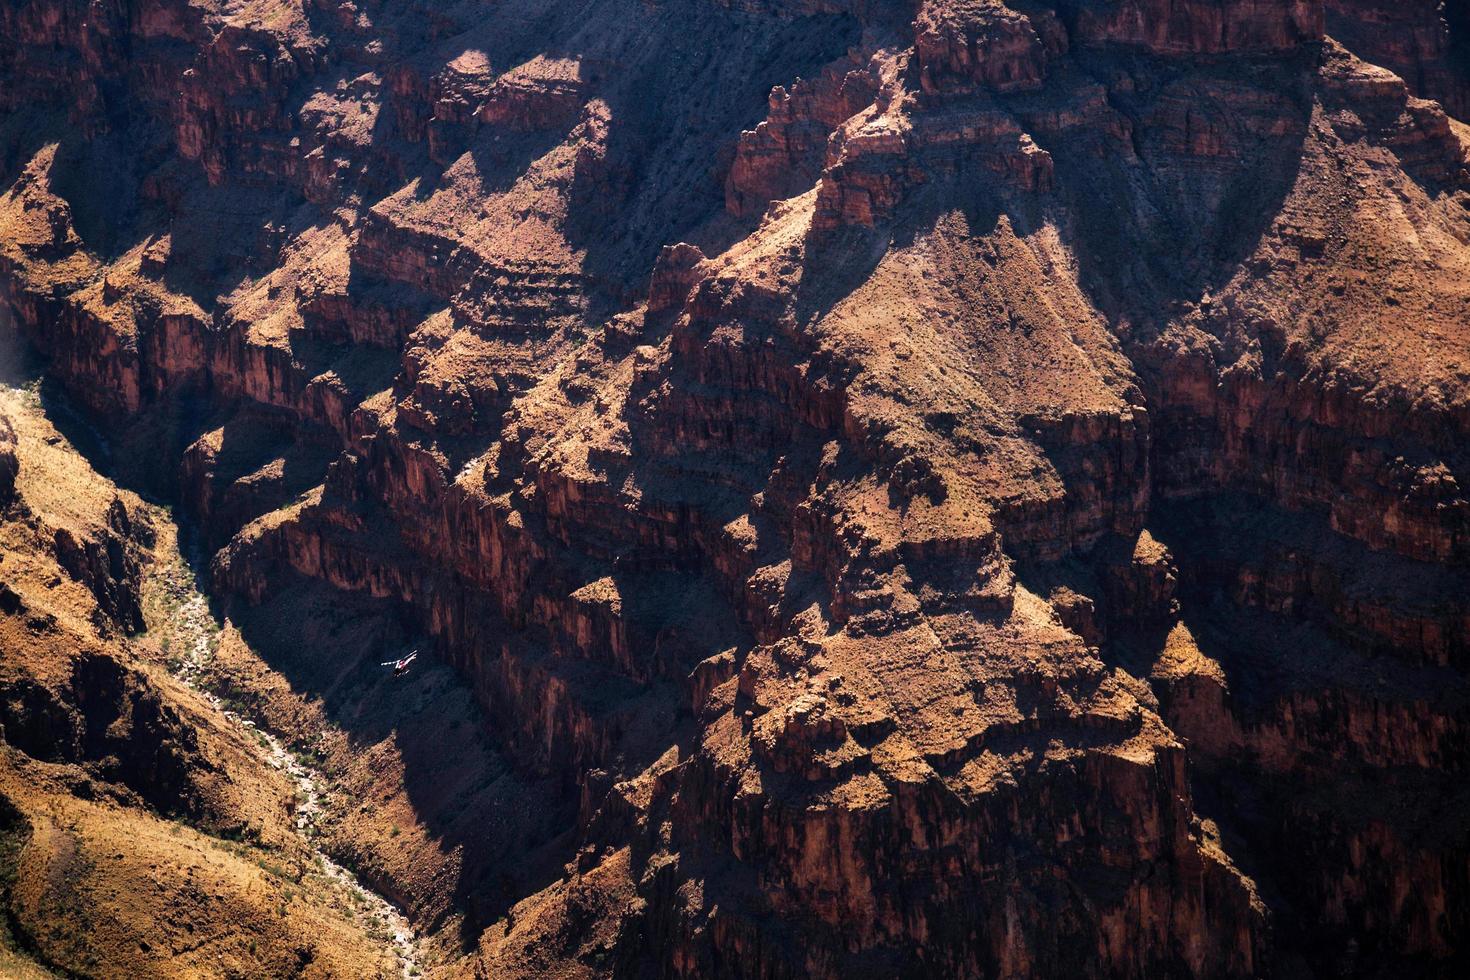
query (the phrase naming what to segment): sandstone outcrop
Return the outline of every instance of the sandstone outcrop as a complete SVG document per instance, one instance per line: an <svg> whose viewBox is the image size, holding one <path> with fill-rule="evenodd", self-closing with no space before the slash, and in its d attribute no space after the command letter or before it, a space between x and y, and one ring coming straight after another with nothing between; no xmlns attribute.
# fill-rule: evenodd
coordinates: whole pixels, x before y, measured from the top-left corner
<svg viewBox="0 0 1470 980"><path fill-rule="evenodd" d="M1051 11L1039 11L1028 17L996 0L961 0L957 2L936 1L923 4L916 21L915 52L919 62L924 90L930 93L960 93L973 86L1003 92L1040 88L1045 76L1048 59L1065 53L1067 34Z"/></svg>

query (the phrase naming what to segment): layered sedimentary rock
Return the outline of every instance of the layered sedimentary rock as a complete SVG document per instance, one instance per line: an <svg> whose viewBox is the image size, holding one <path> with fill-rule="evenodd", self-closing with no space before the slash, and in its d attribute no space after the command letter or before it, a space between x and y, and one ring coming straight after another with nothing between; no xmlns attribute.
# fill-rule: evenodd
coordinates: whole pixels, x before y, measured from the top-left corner
<svg viewBox="0 0 1470 980"><path fill-rule="evenodd" d="M1363 57L1398 74L1418 96L1438 101L1456 118L1463 119L1470 114L1470 61L1466 44L1467 12L1463 4L1423 0L1415 2L1385 2L1381 0L1329 0L1325 3L1330 33Z"/></svg>
<svg viewBox="0 0 1470 980"><path fill-rule="evenodd" d="M545 797L543 814L441 845L476 853L432 876L385 864L381 883L431 925L459 900L470 950L445 973L730 975L1129 975L1462 970L1470 913L1470 823L1460 787L1466 762L1470 247L1470 132L1461 121L1458 20L1362 2L926 0L922 3L400 4L138 5L137 17L83 21L61 0L34 0L0 20L0 67L92 95L60 100L41 83L6 105L0 280L21 329L113 442L121 477L173 497L202 524L218 596L245 615L326 586L384 603L473 686L497 752ZM98 163L127 156L111 193L96 190ZM499 885L469 880L476 855L499 861ZM1382 31L1337 30L1377 10Z"/></svg>

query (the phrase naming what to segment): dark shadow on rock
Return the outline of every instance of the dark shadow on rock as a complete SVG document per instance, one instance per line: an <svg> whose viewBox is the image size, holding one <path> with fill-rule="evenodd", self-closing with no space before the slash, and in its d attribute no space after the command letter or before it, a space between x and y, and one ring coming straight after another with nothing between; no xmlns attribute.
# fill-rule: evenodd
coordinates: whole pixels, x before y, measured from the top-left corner
<svg viewBox="0 0 1470 980"><path fill-rule="evenodd" d="M1146 324L1171 315L1176 305L1191 302L1227 281L1269 228L1296 179L1313 107L1319 48L1305 45L1295 56L1265 59L1236 56L1191 63L1116 52L1076 51L1081 71L1068 71L1053 81L1046 94L1082 100L1088 87L1109 83L1107 110L1118 113L1130 128L1131 148L1047 133L1025 99L1013 99L1013 106L1054 160L1058 197L1072 220L1083 284L1097 306L1113 319L1125 314ZM1184 144L1200 136L1192 126L1225 143L1221 152L1207 154ZM1252 111L1270 112L1272 127L1253 126ZM1115 83L1120 77L1130 81L1125 95Z"/></svg>
<svg viewBox="0 0 1470 980"><path fill-rule="evenodd" d="M334 853L401 904L432 928L462 911L460 939L468 950L484 927L506 913L512 904L554 882L573 853L569 834L576 820L576 804L554 778L535 776L515 767L494 739L495 721L486 716L467 681L435 656L432 641L416 632L415 619L396 604L287 574L279 576L277 590L259 607L231 599L216 610L227 615L249 645L303 697L320 703L329 721L347 735L353 756L387 740L401 761L404 791L450 876L436 878L432 889L451 888L451 895L430 893L417 881L416 896L386 873L370 843L327 840ZM404 676L379 665L417 648L420 654ZM342 778L344 758L327 758L327 774Z"/></svg>
<svg viewBox="0 0 1470 980"><path fill-rule="evenodd" d="M705 252L716 255L740 233L724 220L724 174L734 147L732 134L755 127L766 115L769 90L800 76L811 76L858 40L857 21L843 14L773 19L680 0L654 12L638 11L646 25L630 49L602 55L592 47L583 55L610 63L595 94L608 105L606 153L579 163L573 186L567 234L572 243L587 250L583 271L595 281L640 289L660 247L683 239L710 246ZM716 241L699 240L710 233Z"/></svg>

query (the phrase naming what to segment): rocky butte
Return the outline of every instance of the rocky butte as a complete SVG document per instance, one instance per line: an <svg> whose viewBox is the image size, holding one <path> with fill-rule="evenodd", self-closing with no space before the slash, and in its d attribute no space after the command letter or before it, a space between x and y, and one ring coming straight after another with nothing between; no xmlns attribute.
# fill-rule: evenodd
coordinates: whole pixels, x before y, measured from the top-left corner
<svg viewBox="0 0 1470 980"><path fill-rule="evenodd" d="M872 978L1466 976L1470 946L1470 125L1470 4L1413 0L6 0L0 12L0 892L0 975L24 977Z"/></svg>

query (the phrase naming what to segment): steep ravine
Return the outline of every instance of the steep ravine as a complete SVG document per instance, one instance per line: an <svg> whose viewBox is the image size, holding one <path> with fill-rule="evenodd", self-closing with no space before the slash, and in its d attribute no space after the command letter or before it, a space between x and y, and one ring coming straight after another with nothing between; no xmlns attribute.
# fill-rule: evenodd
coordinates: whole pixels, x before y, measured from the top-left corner
<svg viewBox="0 0 1470 980"><path fill-rule="evenodd" d="M227 976L414 976L423 970L424 956L402 916L326 854L315 834L327 781L273 735L258 730L197 685L220 632L177 552L172 514L119 489L91 467L77 446L106 449L53 391L22 368L10 335L0 338L0 621L0 895L6 927L0 935L0 974L26 976L157 976L161 959L172 973Z"/></svg>
<svg viewBox="0 0 1470 980"><path fill-rule="evenodd" d="M221 628L208 599L197 587L196 577L180 551L181 535L169 512L158 507L151 515L157 541L143 586L144 610L150 634L157 637L176 677L202 695L212 708L255 740L271 767L286 776L295 790L296 798L292 826L313 851L320 872L347 892L354 915L367 923L368 932L392 944L405 979L422 975L426 958L413 927L395 906L340 863L324 848L318 826L327 797L334 789L330 781L301 754L290 749L281 737L227 706L223 698L212 689L218 683L210 672Z"/></svg>

